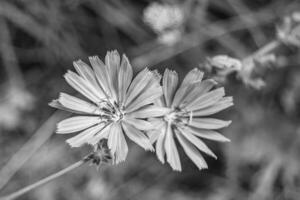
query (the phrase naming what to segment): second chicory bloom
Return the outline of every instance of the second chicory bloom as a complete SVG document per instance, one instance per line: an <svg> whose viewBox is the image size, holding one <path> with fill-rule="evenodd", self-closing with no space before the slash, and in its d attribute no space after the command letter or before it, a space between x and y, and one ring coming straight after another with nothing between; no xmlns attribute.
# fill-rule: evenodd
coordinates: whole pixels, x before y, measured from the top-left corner
<svg viewBox="0 0 300 200"><path fill-rule="evenodd" d="M163 163L165 162L165 154L168 162L173 169L179 171L182 169L178 151L175 141L176 138L189 158L192 160L199 169L207 168L207 164L204 159L199 150L215 158L216 156L206 145L201 138L223 142L230 141L228 139L216 131L229 125L232 121L225 121L208 117L209 116L227 108L233 105L232 101L232 97L224 97L225 95L224 88L213 89L216 83L210 79L202 81L203 73L197 69L190 71L186 76L180 86L179 84L177 72L168 70L164 73L162 86L163 88L163 96L156 104L169 109L168 114L164 114L159 118L154 118L151 120L157 129L148 131L148 134L152 142L156 142L156 153L159 160Z"/></svg>

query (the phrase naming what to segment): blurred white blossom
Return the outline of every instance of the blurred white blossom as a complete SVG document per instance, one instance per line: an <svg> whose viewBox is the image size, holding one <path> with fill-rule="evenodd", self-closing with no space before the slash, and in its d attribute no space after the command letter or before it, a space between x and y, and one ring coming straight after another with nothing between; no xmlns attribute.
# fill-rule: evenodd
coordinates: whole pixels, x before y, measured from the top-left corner
<svg viewBox="0 0 300 200"><path fill-rule="evenodd" d="M144 11L144 17L143 15L144 20L158 35L158 41L164 44L171 45L177 42L181 37L181 32L179 29L182 24L184 20L184 14L183 10L178 6L180 5L173 5L161 4L154 2L149 5Z"/></svg>
<svg viewBox="0 0 300 200"><path fill-rule="evenodd" d="M144 21L150 25L155 31L159 32L163 32L168 29L172 29L173 28L178 27L183 23L184 15L182 10L179 6L175 5L166 5L160 4L155 2L155 3L150 4L144 11Z"/></svg>
<svg viewBox="0 0 300 200"><path fill-rule="evenodd" d="M181 36L181 31L180 31L176 29L174 30L163 32L163 33L159 35L158 40L159 42L163 44L170 45L170 46L176 43L180 40Z"/></svg>
<svg viewBox="0 0 300 200"><path fill-rule="evenodd" d="M300 46L300 13L298 12L294 12L289 16L285 17L282 24L277 29L277 34L279 39L283 42L289 45L298 46Z"/></svg>
<svg viewBox="0 0 300 200"><path fill-rule="evenodd" d="M213 67L223 70L231 70L238 71L242 69L242 62L239 60L235 58L230 57L226 55L218 55L208 59L210 65Z"/></svg>
<svg viewBox="0 0 300 200"><path fill-rule="evenodd" d="M152 145L148 138L142 131L147 130L152 128L152 124L144 118L156 116L159 113L164 112L165 109L157 106L149 105L162 95L162 90L160 84L160 75L156 72L151 72L146 68L140 72L133 79L133 71L128 59L124 54L121 60L118 51L107 52L104 64L97 56L89 57L92 68L80 60L73 63L77 73L69 71L64 76L67 82L76 90L88 99L88 101L63 93L61 93L59 98L50 103L51 106L74 113L81 115L66 119L57 124L57 133L62 134L67 134L75 132L80 132L79 134L67 140L68 144L73 147L79 147L86 143L96 147L101 139L107 139L107 145L111 153L114 158L113 163L118 163L125 160L128 152L128 148L124 133L133 141L146 150L153 150Z"/></svg>
<svg viewBox="0 0 300 200"><path fill-rule="evenodd" d="M8 129L12 129L19 125L21 121L22 117L22 113L25 111L31 110L33 108L35 99L34 98L26 89L17 87L18 86L8 86L5 90L3 97L0 100L0 113L1 111L0 120L0 127L2 127Z"/></svg>
<svg viewBox="0 0 300 200"><path fill-rule="evenodd" d="M224 88L212 89L217 83L213 80L209 79L202 81L203 73L196 68L187 74L180 86L179 85L177 72L166 69L163 78L163 96L157 103L157 105L165 107L169 109L169 113L159 118L153 118L151 123L155 124L156 129L147 132L152 142L156 142L156 153L159 160L163 163L165 162L165 156L166 154L167 161L174 170L181 171L182 168L174 137L175 136L187 155L195 164L200 170L208 167L206 162L198 150L199 150L215 158L216 156L206 145L200 138L222 142L228 142L229 140L215 130L227 127L232 121L225 121L208 117L233 105L232 97L224 97L225 93Z"/></svg>

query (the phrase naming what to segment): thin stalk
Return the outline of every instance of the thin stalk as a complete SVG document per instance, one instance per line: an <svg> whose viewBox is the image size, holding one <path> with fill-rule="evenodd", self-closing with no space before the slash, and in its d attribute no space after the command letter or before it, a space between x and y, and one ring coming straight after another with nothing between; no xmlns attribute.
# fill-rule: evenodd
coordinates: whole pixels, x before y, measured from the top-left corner
<svg viewBox="0 0 300 200"><path fill-rule="evenodd" d="M256 58L260 56L265 55L271 52L281 45L281 42L278 40L273 40L273 41L267 44L254 53L253 53L251 57Z"/></svg>
<svg viewBox="0 0 300 200"><path fill-rule="evenodd" d="M243 63L248 63L246 62L251 61L251 63L244 66L243 71L243 73L247 74L252 71L255 66L252 60L257 59L263 56L267 55L276 49L281 45L281 41L277 40L273 40L264 46L253 53L249 56L243 59Z"/></svg>
<svg viewBox="0 0 300 200"><path fill-rule="evenodd" d="M58 172L44 178L38 181L19 190L8 195L1 197L0 196L0 200L13 200L36 188L37 188L55 179L81 166L92 159L93 158L93 154L91 154L85 157L81 160Z"/></svg>

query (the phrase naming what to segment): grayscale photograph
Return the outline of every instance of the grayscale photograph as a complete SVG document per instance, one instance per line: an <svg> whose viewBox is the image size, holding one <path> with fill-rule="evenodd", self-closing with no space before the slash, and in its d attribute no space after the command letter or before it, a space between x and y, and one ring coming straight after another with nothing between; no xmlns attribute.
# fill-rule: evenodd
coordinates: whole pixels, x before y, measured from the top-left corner
<svg viewBox="0 0 300 200"><path fill-rule="evenodd" d="M0 0L0 200L300 200L300 0L81 0Z"/></svg>

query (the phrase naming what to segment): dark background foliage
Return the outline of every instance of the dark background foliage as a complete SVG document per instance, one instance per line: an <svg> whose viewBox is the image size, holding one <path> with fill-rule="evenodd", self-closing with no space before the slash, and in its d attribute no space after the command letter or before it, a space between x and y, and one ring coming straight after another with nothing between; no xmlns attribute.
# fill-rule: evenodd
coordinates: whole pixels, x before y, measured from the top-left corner
<svg viewBox="0 0 300 200"><path fill-rule="evenodd" d="M296 0L199 0L177 1L164 0L160 2L172 4L179 3L185 10L184 35L177 44L170 46L158 43L154 32L142 21L143 9L153 1L87 0L1 0L0 5L0 91L0 187L4 187L0 194L4 194L14 191L64 167L78 160L88 152L89 148L72 149L63 142L68 137L53 134L56 122L66 117L65 113L56 112L47 105L61 91L75 93L66 83L62 76L68 69L72 69L72 61L79 59L86 61L88 56L98 55L103 59L107 51L115 49L128 55L136 72L145 67L162 71L167 67L176 70L182 78L188 70L201 65L209 55L225 54L242 59L276 38L276 26L281 23L282 18L300 9L300 2ZM209 200L252 199L299 199L300 193L300 137L299 120L300 86L299 53L296 47L283 46L275 52L278 58L271 68L262 72L266 85L263 89L257 90L245 85L238 79L230 77L224 85L228 94L234 97L235 106L222 113L221 117L234 120L232 125L221 132L231 139L231 143L221 144L206 141L219 157L217 161L206 157L210 168L199 172L182 151L183 173L174 172L166 165L161 165L153 153L149 153L132 144L127 161L117 166L103 167L98 171L93 167L85 166L25 195L19 199L107 199L111 200L116 199L205 199Z"/></svg>

